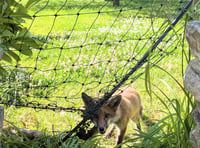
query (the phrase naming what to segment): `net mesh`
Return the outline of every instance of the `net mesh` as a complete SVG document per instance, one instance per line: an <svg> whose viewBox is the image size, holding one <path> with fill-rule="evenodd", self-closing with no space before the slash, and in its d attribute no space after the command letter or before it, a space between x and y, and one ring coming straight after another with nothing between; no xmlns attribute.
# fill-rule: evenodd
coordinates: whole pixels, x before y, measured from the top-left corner
<svg viewBox="0 0 200 148"><path fill-rule="evenodd" d="M111 1L95 0L76 1L68 0L60 0L56 1L47 0L39 2L28 11L32 19L29 19L25 16L18 16L11 14L0 18L7 18L12 17L16 19L23 17L27 21L23 25L27 27L33 38L37 40L39 45L37 48L33 48L30 57L25 46L21 46L20 51L12 49L20 57L21 61L16 62L9 64L2 61L0 65L9 72L6 76L1 77L0 84L0 90L1 104L12 105L20 107L29 107L37 109L62 110L72 112L79 111L81 92L86 92L95 96L102 96L108 93L119 84L124 77L141 59L155 44L167 29L171 26L178 15L185 11L185 7L189 0L174 1L160 0L148 1L128 0L120 1L120 6L115 7ZM171 28L170 32L166 34L164 39L160 41L153 51L149 53L148 59L152 64L152 66L173 53L181 43L185 24L184 20L180 20L177 25ZM145 59L143 64L119 86L129 86L144 73L147 59ZM32 43L27 40L27 46ZM29 32L24 32L23 37ZM5 30L1 29L2 33Z"/></svg>

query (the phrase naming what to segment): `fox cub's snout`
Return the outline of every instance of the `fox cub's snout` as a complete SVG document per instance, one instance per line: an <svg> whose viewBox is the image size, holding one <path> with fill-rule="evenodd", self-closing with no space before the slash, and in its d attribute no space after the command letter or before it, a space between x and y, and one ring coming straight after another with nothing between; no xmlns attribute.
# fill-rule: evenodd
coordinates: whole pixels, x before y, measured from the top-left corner
<svg viewBox="0 0 200 148"><path fill-rule="evenodd" d="M129 121L129 119L133 120L136 124L138 129L140 130L141 129L140 124L140 119L142 111L142 107L140 97L136 90L132 88L126 88L117 93L116 93L102 106L100 108L97 112L91 114L91 118L97 129L99 133L104 134L108 128L109 124L114 123L120 130L119 136L118 137L117 144L119 144L122 142L124 135L126 131L127 125ZM100 100L101 99L95 98L93 98L84 93L82 93L82 98L86 108L86 110L89 110L97 105ZM108 133L107 137L110 137L114 129L110 129L112 130Z"/></svg>

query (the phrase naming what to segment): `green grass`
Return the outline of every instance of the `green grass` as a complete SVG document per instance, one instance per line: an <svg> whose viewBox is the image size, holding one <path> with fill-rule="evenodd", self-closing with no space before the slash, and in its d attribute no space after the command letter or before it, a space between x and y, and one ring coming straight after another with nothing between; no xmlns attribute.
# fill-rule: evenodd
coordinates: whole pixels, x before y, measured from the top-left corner
<svg viewBox="0 0 200 148"><path fill-rule="evenodd" d="M26 21L23 25L27 27L32 34L37 38L45 42L41 51L38 49L33 49L33 56L29 57L20 55L22 60L19 64L18 70L11 71L9 81L2 82L5 87L1 92L1 97L5 100L9 98L17 98L17 100L39 102L43 104L56 104L63 107L78 107L83 104L81 100L81 92L86 92L92 96L100 96L112 89L137 62L142 56L153 44L169 24L168 7L160 8L164 11L159 12L160 7L148 8L139 10L122 11L118 17L119 11L122 7L125 10L141 6L151 6L152 1L149 1L145 4L139 1L134 1L127 5L128 1L122 1L121 7L113 7L111 2L106 2L102 0L95 1L80 11L79 10L91 1L68 1L67 5L58 12L59 8L64 4L64 0L50 1L47 7L39 12L35 13L46 4L46 1L41 1L29 11L30 15L36 15L36 19ZM191 113L193 105L191 96L186 93L182 88L182 69L185 69L187 62L182 55L183 50L187 52L188 46L182 48L182 44L178 44L180 38L177 34L182 33L183 29L180 31L177 30L184 25L184 19L173 29L177 32L167 44L166 42L175 32L171 32L159 46L159 48L167 52L163 54L164 59L157 65L163 68L155 67L151 68L149 75L151 82L151 88L152 98L150 98L145 87L145 74L132 83L132 79L138 74L145 71L145 65L136 72L122 87L135 87L140 93L144 110L144 114L157 124L151 127L146 126L144 120L142 123L142 129L143 133L138 137L132 135L136 133L134 123L130 122L127 132L128 137L124 142L124 147L132 146L141 147L189 147L189 142L188 135L193 125L191 117ZM2 136L6 143L12 145L28 147L41 147L43 144L49 147L55 146L63 134L57 134L73 129L81 120L79 113L72 113L61 111L36 110L25 108L17 108L12 106L5 109L5 119L20 128L26 128L45 132L46 136L32 141L14 137L5 135ZM80 145L83 147L113 147L116 139L106 140L100 135L85 142L77 138L71 138L61 146L66 147L77 147ZM158 54L157 58L151 60L149 64L154 63L161 58L159 49L151 56ZM106 3L101 12L110 11L109 13L97 13L87 14L85 13L97 12ZM179 45L176 51L171 53L177 44ZM168 4L175 9L178 5ZM170 12L170 17L174 16L174 12ZM16 97L15 92L19 93L20 97ZM68 14L75 14L79 12L80 16ZM10 125L7 121L4 125ZM123 39L123 43L118 41ZM11 85L11 89L6 88ZM143 40L138 41L139 37ZM55 20L55 14L58 14ZM151 37L151 40L145 39ZM183 61L184 65L182 65L182 57ZM96 44L103 43L103 45Z"/></svg>

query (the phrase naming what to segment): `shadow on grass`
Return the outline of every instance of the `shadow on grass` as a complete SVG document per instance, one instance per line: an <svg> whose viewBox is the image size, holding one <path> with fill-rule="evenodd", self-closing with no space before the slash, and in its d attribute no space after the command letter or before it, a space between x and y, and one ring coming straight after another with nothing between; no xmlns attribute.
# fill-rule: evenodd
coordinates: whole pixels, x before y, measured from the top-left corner
<svg viewBox="0 0 200 148"><path fill-rule="evenodd" d="M151 127L151 126L155 125L155 122L147 116L146 115L142 115L142 121L144 122L147 127Z"/></svg>

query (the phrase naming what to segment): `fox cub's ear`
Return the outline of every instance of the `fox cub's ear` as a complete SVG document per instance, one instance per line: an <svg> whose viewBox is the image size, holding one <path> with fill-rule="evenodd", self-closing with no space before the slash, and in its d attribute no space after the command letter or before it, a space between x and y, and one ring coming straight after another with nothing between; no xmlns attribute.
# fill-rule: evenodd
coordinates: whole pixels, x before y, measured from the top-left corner
<svg viewBox="0 0 200 148"><path fill-rule="evenodd" d="M82 95L82 99L86 107L87 106L92 105L93 101L92 97L88 96L87 94L83 92Z"/></svg>
<svg viewBox="0 0 200 148"><path fill-rule="evenodd" d="M119 95L113 98L109 101L108 105L116 111L118 106L119 106L119 105L121 101L121 95Z"/></svg>

